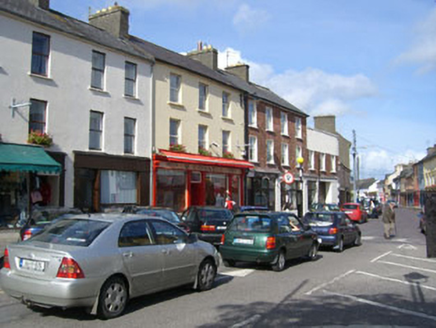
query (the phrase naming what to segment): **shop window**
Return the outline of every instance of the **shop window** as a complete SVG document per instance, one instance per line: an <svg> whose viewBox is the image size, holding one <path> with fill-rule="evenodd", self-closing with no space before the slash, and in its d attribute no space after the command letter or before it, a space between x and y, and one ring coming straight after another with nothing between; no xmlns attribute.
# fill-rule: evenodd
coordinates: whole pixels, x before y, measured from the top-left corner
<svg viewBox="0 0 436 328"><path fill-rule="evenodd" d="M184 171L174 170L162 170L157 171L157 188L156 192L157 206L168 207L180 212L186 207L185 201L186 179Z"/></svg>
<svg viewBox="0 0 436 328"><path fill-rule="evenodd" d="M101 171L101 204L137 204L137 176L136 172L114 171L108 171L104 170L106 171Z"/></svg>
<svg viewBox="0 0 436 328"><path fill-rule="evenodd" d="M226 193L227 189L228 190L227 186L226 175L222 174L206 174L206 205L219 206L224 206L224 200Z"/></svg>

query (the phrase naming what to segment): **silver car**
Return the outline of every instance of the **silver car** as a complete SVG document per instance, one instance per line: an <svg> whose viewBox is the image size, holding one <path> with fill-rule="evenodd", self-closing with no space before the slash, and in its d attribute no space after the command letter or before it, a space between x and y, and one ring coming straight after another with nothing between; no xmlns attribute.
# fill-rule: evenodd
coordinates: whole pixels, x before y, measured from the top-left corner
<svg viewBox="0 0 436 328"><path fill-rule="evenodd" d="M54 307L86 307L104 319L114 318L122 314L129 299L139 296L183 285L192 284L194 288L201 291L211 289L216 275L219 259L216 249L210 244L197 240L196 235L190 235L167 221L159 218L128 214L94 214L92 215L80 215L61 220L48 227L41 233L21 243L10 245L5 249L4 266L0 272L0 286L9 295L31 306Z"/></svg>

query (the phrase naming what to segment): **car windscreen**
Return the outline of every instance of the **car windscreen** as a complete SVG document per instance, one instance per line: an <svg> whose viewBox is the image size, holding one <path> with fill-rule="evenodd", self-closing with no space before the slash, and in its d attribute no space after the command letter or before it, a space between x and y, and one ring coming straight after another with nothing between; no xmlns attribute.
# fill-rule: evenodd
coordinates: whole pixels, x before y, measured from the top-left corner
<svg viewBox="0 0 436 328"><path fill-rule="evenodd" d="M223 209L199 209L198 214L201 220L205 222L209 220L217 220L228 221L232 219L232 214L229 210Z"/></svg>
<svg viewBox="0 0 436 328"><path fill-rule="evenodd" d="M233 219L231 224L228 229L230 231L256 232L272 232L272 221L274 220L269 217L259 216L241 216Z"/></svg>
<svg viewBox="0 0 436 328"><path fill-rule="evenodd" d="M343 209L349 209L353 210L358 208L358 207L357 205L345 204L344 206L343 204Z"/></svg>
<svg viewBox="0 0 436 328"><path fill-rule="evenodd" d="M334 215L326 213L313 213L308 220L310 222L323 222L328 223L330 224L334 222Z"/></svg>
<svg viewBox="0 0 436 328"><path fill-rule="evenodd" d="M78 214L76 213L62 213L54 214L42 213L41 215L37 215L34 217L32 217L31 222L30 220L31 225L38 225L36 226L42 225L46 225L61 219L66 218L72 217Z"/></svg>
<svg viewBox="0 0 436 328"><path fill-rule="evenodd" d="M102 231L108 227L111 223L94 220L72 219L62 219L51 225L41 233L28 240L29 242L34 241L57 244L79 246L89 246Z"/></svg>
<svg viewBox="0 0 436 328"><path fill-rule="evenodd" d="M180 220L176 213L173 212L169 210L158 210L146 209L144 210L140 210L136 213L139 214L145 214L149 216L158 217L162 218L173 223L180 223Z"/></svg>

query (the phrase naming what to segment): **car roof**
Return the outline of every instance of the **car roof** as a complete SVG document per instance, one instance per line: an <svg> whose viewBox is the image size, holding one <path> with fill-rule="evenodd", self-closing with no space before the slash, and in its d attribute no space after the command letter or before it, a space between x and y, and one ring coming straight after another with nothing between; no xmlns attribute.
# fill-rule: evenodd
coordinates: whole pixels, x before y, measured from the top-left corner
<svg viewBox="0 0 436 328"><path fill-rule="evenodd" d="M109 222L128 221L142 219L159 219L155 217L148 216L145 214L141 214L119 213L96 213L94 214L81 214L73 216L68 218L70 220L72 219L91 220Z"/></svg>

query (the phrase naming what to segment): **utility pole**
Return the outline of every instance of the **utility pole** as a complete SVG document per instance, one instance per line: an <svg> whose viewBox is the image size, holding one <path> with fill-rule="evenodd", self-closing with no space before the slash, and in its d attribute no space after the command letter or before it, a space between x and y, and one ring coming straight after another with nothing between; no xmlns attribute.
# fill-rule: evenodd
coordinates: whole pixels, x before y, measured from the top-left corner
<svg viewBox="0 0 436 328"><path fill-rule="evenodd" d="M427 258L436 258L436 193L432 192L428 192L426 195L425 206L425 211L424 216L425 214L426 234L426 240Z"/></svg>
<svg viewBox="0 0 436 328"><path fill-rule="evenodd" d="M356 178L357 180L357 165L356 158L357 154L356 137L356 133L354 129L353 132L353 149L352 147L353 155L353 202L357 201Z"/></svg>

